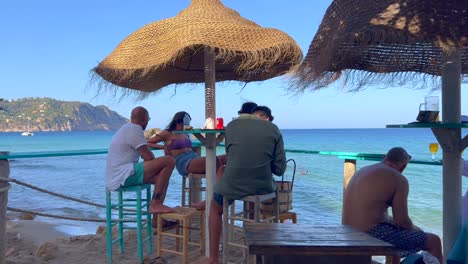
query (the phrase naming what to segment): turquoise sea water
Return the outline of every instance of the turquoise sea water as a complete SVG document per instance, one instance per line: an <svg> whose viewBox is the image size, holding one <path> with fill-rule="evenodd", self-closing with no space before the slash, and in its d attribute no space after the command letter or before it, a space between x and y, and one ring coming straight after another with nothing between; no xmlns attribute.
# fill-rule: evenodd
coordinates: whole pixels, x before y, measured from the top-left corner
<svg viewBox="0 0 468 264"><path fill-rule="evenodd" d="M437 142L430 129L309 129L307 130L282 130L286 149L302 150L343 151L384 154L392 146L401 146L407 149L414 159L431 159L428 147L428 142ZM105 200L104 183L105 155L17 159L10 162L10 177L19 179L52 191L103 204ZM299 222L312 224L337 223L341 222L343 161L334 156L324 156L309 154L288 153L286 158L294 158L297 163L297 171L293 194L293 210L297 212ZM442 235L442 167L410 164L404 173L408 178L410 185L409 205L410 215L415 223L424 229ZM107 148L114 132L36 132L33 137L24 137L17 133L0 133L0 149L12 152L92 149ZM14 185L9 194L9 206L55 214L96 218L104 218L106 213L103 209L68 201ZM180 205L181 176L174 170L170 183L166 203L172 206ZM72 225L78 228L75 233L94 232L97 224L40 218L44 221ZM357 161L358 169L374 162L368 161ZM463 179L463 190L468 189L468 181ZM223 148L218 148L218 153L224 153ZM441 159L441 149L436 156ZM157 156L163 153L155 151ZM291 175L290 169L285 175Z"/></svg>

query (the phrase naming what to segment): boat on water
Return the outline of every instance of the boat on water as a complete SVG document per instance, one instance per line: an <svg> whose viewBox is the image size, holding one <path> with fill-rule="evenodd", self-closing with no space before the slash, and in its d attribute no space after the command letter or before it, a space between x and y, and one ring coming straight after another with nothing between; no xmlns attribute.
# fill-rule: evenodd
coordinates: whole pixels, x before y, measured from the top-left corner
<svg viewBox="0 0 468 264"><path fill-rule="evenodd" d="M22 134L20 135L25 136L33 136L35 135L31 132L27 131L28 132L22 132Z"/></svg>
<svg viewBox="0 0 468 264"><path fill-rule="evenodd" d="M34 135L31 131L30 133L29 126L30 119L28 116L27 120L28 119L27 127L27 131L26 132L22 132L21 136L34 136Z"/></svg>

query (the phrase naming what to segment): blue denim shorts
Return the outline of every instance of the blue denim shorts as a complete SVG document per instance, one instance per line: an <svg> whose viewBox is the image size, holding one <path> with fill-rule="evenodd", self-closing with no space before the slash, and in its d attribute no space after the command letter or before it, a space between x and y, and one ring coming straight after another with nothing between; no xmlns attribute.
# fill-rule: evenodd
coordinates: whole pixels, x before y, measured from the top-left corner
<svg viewBox="0 0 468 264"><path fill-rule="evenodd" d="M223 207L223 196L221 194L214 192L213 194L213 198L216 202L216 203L222 207ZM230 199L229 201L228 199L228 204L230 205L232 204L234 200Z"/></svg>
<svg viewBox="0 0 468 264"><path fill-rule="evenodd" d="M188 152L183 153L175 157L176 164L176 168L180 175L185 176L187 176L188 175L187 168L191 160L199 157L198 154L192 151L188 151Z"/></svg>

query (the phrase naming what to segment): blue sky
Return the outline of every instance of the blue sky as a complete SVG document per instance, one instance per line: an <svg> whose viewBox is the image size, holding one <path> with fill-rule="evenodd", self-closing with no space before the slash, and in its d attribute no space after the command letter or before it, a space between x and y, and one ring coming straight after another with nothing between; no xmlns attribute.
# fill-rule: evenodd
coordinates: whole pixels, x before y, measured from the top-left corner
<svg viewBox="0 0 468 264"><path fill-rule="evenodd" d="M183 110L190 112L193 118L192 125L199 127L204 123L204 85L170 86L142 101L137 101L133 98L120 99L110 94L97 94L97 88L89 84L89 71L108 55L124 38L134 31L151 22L174 16L189 4L190 0L164 1L116 1L104 0L56 1L46 0L41 1L4 1L0 9L0 25L2 29L0 45L0 71L2 76L0 98L11 99L26 97L50 97L67 101L82 101L97 105L103 104L127 118L133 106L142 105L148 109L152 118L149 127L164 127L175 112ZM295 96L287 92L288 82L283 76L263 82L249 84L243 89L243 84L235 82L218 83L216 92L217 116L229 120L236 115L242 102L251 101L271 107L277 125L281 128L383 128L387 124L407 123L415 120L419 105L427 95L440 95L440 92L431 92L431 88L416 90L405 87L392 87L385 89L369 88L363 91L350 93L335 85L322 90ZM332 0L308 1L302 0L282 1L260 0L251 1L225 0L224 4L264 27L281 29L295 39L305 54L325 12ZM468 114L468 106L465 99L462 103L462 114ZM468 97L467 84L462 86L462 99Z"/></svg>

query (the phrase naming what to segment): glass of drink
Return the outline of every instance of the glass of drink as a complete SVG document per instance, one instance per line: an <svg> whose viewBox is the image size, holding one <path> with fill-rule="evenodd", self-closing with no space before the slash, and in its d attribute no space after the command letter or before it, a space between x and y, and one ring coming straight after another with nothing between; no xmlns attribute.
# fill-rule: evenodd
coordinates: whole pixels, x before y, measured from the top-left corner
<svg viewBox="0 0 468 264"><path fill-rule="evenodd" d="M432 159L433 161L437 159L435 159L435 154L436 154L439 148L439 147L438 143L429 143L429 149L432 155Z"/></svg>
<svg viewBox="0 0 468 264"><path fill-rule="evenodd" d="M217 118L216 121L216 129L223 129L224 127L224 125L223 118Z"/></svg>

